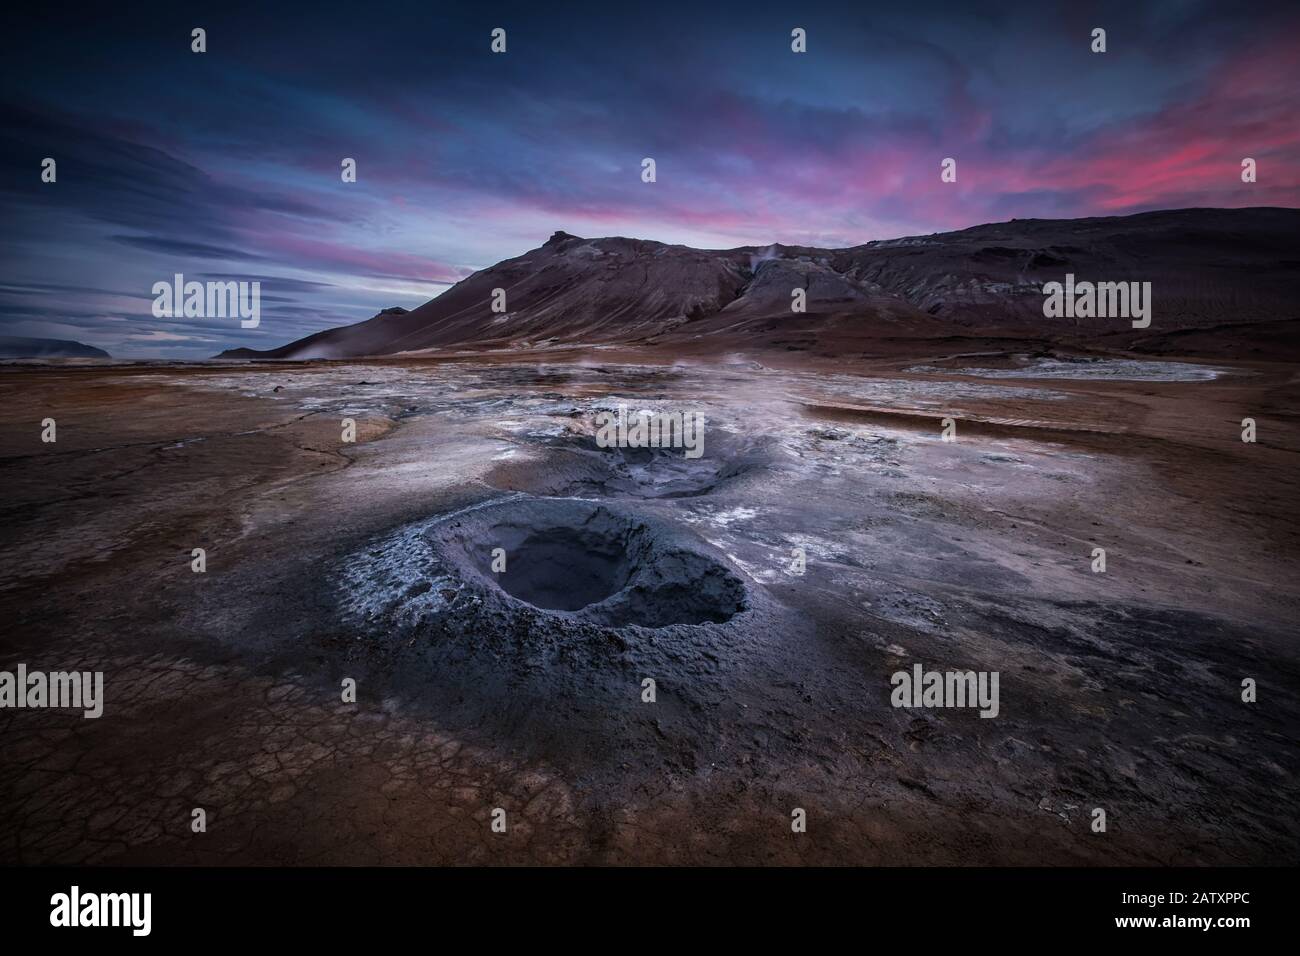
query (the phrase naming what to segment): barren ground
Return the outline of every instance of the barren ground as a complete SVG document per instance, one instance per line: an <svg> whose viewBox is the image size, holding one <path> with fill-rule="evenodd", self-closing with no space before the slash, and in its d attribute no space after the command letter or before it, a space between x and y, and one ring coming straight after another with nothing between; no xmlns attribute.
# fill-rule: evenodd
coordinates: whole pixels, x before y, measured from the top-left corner
<svg viewBox="0 0 1300 956"><path fill-rule="evenodd" d="M0 710L0 863L324 864L508 863L1229 864L1300 862L1295 743L1300 723L1297 476L1299 389L1290 365L1079 362L933 354L849 365L761 356L693 362L601 350L474 359L257 365L11 365L0 368L4 529L0 538L0 669L105 671L104 717L57 710ZM661 627L538 611L502 592L475 564L497 535L514 535L518 594L550 594L638 570L619 564L625 534L666 578L655 602L627 611ZM592 443L593 413L623 401L637 408L703 410L704 457L624 455ZM1000 672L1000 714L891 708L889 675L912 666ZM58 443L40 443L43 418L57 419ZM788 572L794 547L807 550L807 573ZM808 833L791 833L793 807L807 809ZM193 547L207 549L207 573L190 572ZM1258 443L1240 441L1245 416L1258 420ZM940 441L942 417L957 419L957 442ZM1092 808L1107 810L1107 833L1090 832ZM1091 572L1092 548L1107 549L1107 573ZM585 539L562 530L601 513ZM488 828L494 807L507 810L506 834ZM340 701L342 679L357 680L357 703ZM1258 703L1241 702L1245 677L1258 681ZM194 807L207 810L207 833L190 831ZM643 678L657 680L657 703L641 702ZM345 417L357 420L356 444L340 441ZM579 556L609 549L601 568Z"/></svg>

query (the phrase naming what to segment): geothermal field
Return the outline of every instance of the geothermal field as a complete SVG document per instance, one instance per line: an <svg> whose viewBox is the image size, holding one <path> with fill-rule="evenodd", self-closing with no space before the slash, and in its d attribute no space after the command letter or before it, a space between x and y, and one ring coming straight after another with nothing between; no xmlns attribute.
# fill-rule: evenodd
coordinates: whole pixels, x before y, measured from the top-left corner
<svg viewBox="0 0 1300 956"><path fill-rule="evenodd" d="M0 559L1 666L103 673L102 716L55 708L0 710L0 860L6 863L271 864L1268 864L1300 861L1296 783L1300 693L1297 473L1299 387L1293 365L1265 355L1196 359L1077 348L978 348L940 338L904 353L847 358L775 348L695 355L688 347L540 346L378 359L185 363L72 360L0 366L0 460L5 494ZM895 706L891 676L917 668L999 675L996 709ZM621 409L702 416L698 457L675 448L607 447L596 439L598 416ZM41 442L43 420L57 421L57 442Z"/></svg>

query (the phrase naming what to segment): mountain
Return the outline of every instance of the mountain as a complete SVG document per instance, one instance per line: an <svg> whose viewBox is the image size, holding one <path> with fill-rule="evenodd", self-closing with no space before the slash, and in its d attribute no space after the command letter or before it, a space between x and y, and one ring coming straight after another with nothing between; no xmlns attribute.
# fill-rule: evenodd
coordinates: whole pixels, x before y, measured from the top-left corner
<svg viewBox="0 0 1300 956"><path fill-rule="evenodd" d="M637 344L698 352L772 348L839 354L879 350L889 343L935 338L1085 340L1143 351L1176 351L1185 346L1226 354L1241 350L1272 353L1279 341L1294 349L1292 326L1300 284L1300 209L1177 209L1126 216L1064 220L1015 220L946 233L873 242L841 250L782 245L708 251L628 238L585 239L558 231L539 248L473 274L414 311L387 310L362 323L323 331L264 353L241 348L220 357L299 359L587 344ZM1065 279L1068 272L1078 281L1151 282L1153 313L1151 328L1137 331L1126 318L1045 318L1042 284ZM805 289L806 313L792 312L792 291ZM507 312L492 312L494 289L505 289Z"/></svg>
<svg viewBox="0 0 1300 956"><path fill-rule="evenodd" d="M10 336L0 336L0 358L8 359L17 358L109 358L109 352L74 341Z"/></svg>

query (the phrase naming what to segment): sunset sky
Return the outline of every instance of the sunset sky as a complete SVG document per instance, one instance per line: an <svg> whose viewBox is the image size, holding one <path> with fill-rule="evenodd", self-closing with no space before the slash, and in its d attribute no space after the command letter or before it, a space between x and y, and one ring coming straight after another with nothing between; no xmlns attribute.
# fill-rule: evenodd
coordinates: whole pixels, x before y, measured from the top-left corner
<svg viewBox="0 0 1300 956"><path fill-rule="evenodd" d="M465 14L439 4L354 3L319 12L312 4L106 6L96 15L35 12L5 26L0 130L4 219L0 334L75 339L122 356L203 358L229 346L273 347L315 330L365 319L386 306L414 307L469 273L539 245L557 228L583 236L624 235L714 248L777 242L840 246L1014 218L1094 216L1193 206L1300 206L1300 7L1293 3L909 3L723 3L476 4ZM246 331L230 319L155 319L150 288L179 272L189 279L262 280L262 327ZM492 28L507 29L508 53L489 52ZM207 29L207 53L190 52L192 27ZM789 49L794 26L808 30L807 54ZM57 159L58 182L41 183L41 159ZM1257 159L1259 182L1242 184L1239 164ZM343 157L357 159L358 182L340 182ZM1092 28L1106 28L1108 52L1090 52ZM945 156L959 163L956 184L939 181ZM641 182L641 158L656 159L658 182Z"/></svg>

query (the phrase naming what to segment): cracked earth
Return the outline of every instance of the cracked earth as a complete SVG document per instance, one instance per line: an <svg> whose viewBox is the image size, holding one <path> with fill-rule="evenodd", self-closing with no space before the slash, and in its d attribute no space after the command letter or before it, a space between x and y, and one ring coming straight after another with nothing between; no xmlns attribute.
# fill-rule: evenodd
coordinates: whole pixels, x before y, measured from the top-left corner
<svg viewBox="0 0 1300 956"><path fill-rule="evenodd" d="M184 366L9 365L0 369L4 530L0 539L0 669L104 671L104 717L90 721L71 710L0 710L0 861L10 863L319 864L541 863L1240 864L1300 861L1295 806L1300 689L1297 655L1296 379L1285 366L926 355L854 368L754 361L690 364L603 351L471 360ZM593 442L593 415L623 402L650 409L699 408L707 420L703 458L606 451ZM1000 671L1001 714L891 708L890 673L913 666ZM474 548L480 538L514 542L522 577L499 587ZM547 609L559 574L587 575L597 611ZM1240 442L1242 416L1259 420L1259 443ZM42 418L58 420L58 443L39 442ZM808 833L790 832L792 808L807 809ZM1242 678L1258 680L1258 703L1241 702ZM940 441L941 418L957 420L958 442ZM1092 808L1107 809L1107 833L1090 831ZM1095 546L1107 548L1107 573L1090 572ZM207 573L189 570L194 547L207 550ZM793 548L807 552L807 572L789 573ZM623 566L612 545L637 549L635 567ZM586 528L569 552L558 527ZM609 554L609 567L584 564L583 550ZM632 579L661 596L633 603ZM643 678L657 681L657 702L641 701ZM341 441L341 419L356 420L356 442ZM506 833L491 831L493 809L506 810ZM343 680L356 681L356 703L341 699ZM194 808L206 812L206 832L191 829Z"/></svg>

